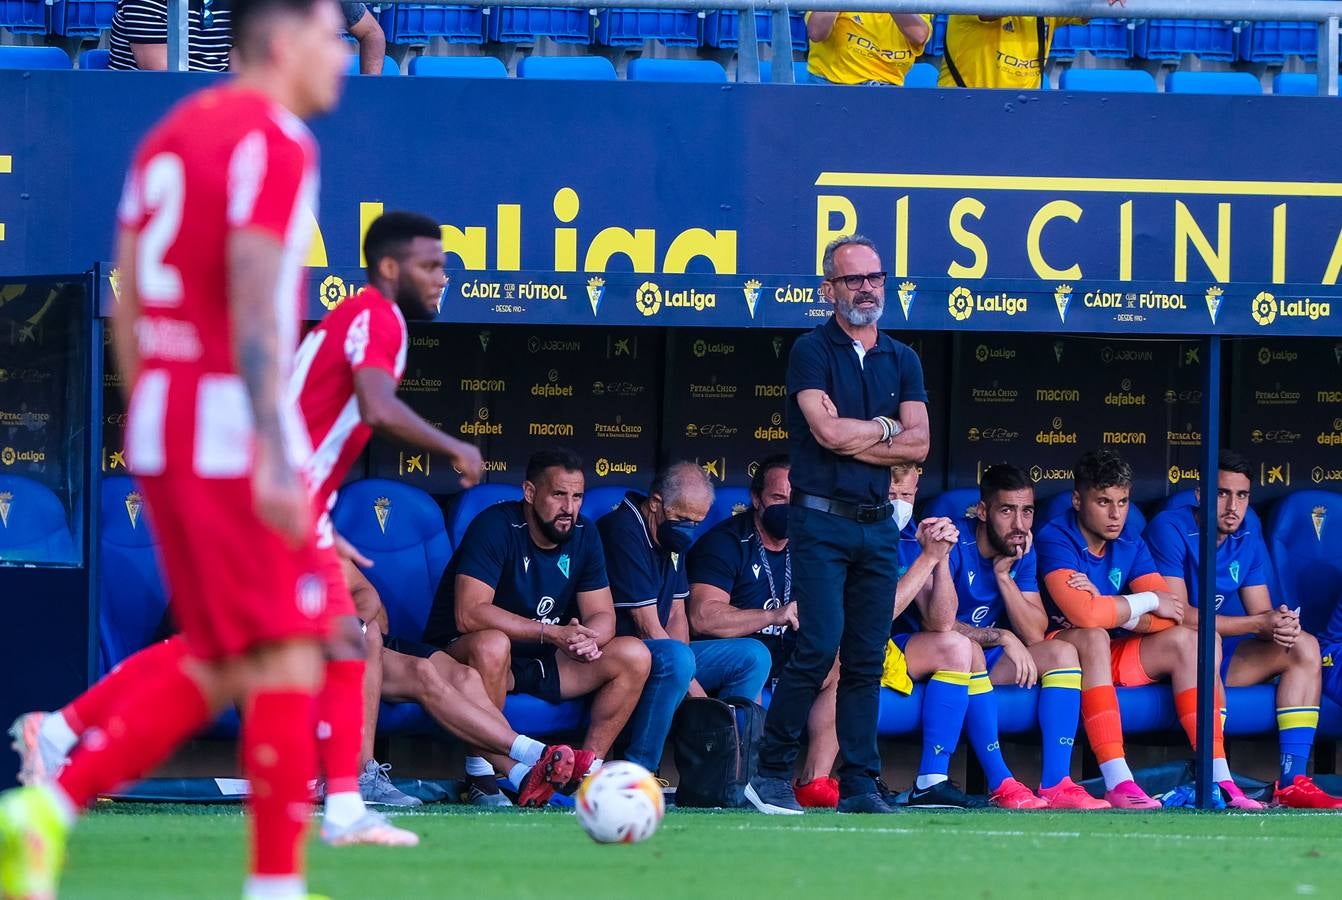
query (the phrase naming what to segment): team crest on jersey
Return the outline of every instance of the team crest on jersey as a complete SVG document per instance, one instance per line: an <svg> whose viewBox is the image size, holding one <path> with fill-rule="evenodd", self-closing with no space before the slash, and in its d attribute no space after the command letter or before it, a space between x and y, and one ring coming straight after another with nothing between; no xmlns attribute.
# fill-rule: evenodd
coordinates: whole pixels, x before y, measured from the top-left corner
<svg viewBox="0 0 1342 900"><path fill-rule="evenodd" d="M4 491L0 493L0 526L8 528L8 520L12 506L13 496L11 492Z"/></svg>
<svg viewBox="0 0 1342 900"><path fill-rule="evenodd" d="M1235 560L1230 563L1229 569L1231 577L1235 584L1239 584L1241 566L1239 561Z"/></svg>
<svg viewBox="0 0 1342 900"><path fill-rule="evenodd" d="M350 364L357 367L364 362L370 339L371 309L364 309L352 320L346 335L344 347L345 355Z"/></svg>
<svg viewBox="0 0 1342 900"><path fill-rule="evenodd" d="M132 529L136 528L138 524L138 519L142 510L143 504L142 497L138 492L132 491L125 496L124 503Z"/></svg>
<svg viewBox="0 0 1342 900"><path fill-rule="evenodd" d="M752 569L755 579L758 580L760 576L762 570L760 564L753 564Z"/></svg>
<svg viewBox="0 0 1342 900"><path fill-rule="evenodd" d="M1316 539L1322 541L1322 531L1327 515L1327 509L1323 506L1315 506L1312 511L1311 516L1314 530L1316 534Z"/></svg>
<svg viewBox="0 0 1342 900"><path fill-rule="evenodd" d="M567 553L563 553L559 558L557 563L558 567L565 577L569 577L571 564L570 557Z"/></svg>
<svg viewBox="0 0 1342 900"><path fill-rule="evenodd" d="M1122 583L1122 572L1116 567L1110 570L1108 574L1108 579L1116 591L1120 590Z"/></svg>
<svg viewBox="0 0 1342 900"><path fill-rule="evenodd" d="M381 532L385 535L390 513L391 503L390 499L384 496L376 499L373 506L374 512Z"/></svg>

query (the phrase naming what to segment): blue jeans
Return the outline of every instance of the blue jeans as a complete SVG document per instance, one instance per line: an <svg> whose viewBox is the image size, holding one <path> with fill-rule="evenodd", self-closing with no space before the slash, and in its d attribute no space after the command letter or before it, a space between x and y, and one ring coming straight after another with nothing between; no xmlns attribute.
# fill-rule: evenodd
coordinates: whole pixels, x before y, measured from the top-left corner
<svg viewBox="0 0 1342 900"><path fill-rule="evenodd" d="M880 771L877 731L879 687L897 580L897 550L900 530L891 517L868 525L795 505L789 513L789 542L795 575L793 593L800 622L796 646L773 693L760 746L759 775L791 780L802 734L816 696L837 655L841 666L836 703L836 729L841 751L840 793L844 797L870 792Z"/></svg>
<svg viewBox="0 0 1342 900"><path fill-rule="evenodd" d="M652 771L658 769L675 713L688 691L691 680L697 679L706 692L723 697L745 697L757 701L769 676L772 660L766 646L752 638L695 641L687 645L675 640L645 640L652 657L651 669L640 700L627 727L630 741L624 757Z"/></svg>

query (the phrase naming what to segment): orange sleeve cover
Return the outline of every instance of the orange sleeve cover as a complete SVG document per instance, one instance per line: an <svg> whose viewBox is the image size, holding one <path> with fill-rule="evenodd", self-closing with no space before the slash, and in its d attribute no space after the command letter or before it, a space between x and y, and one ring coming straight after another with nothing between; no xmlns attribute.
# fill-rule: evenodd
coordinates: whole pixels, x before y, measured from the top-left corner
<svg viewBox="0 0 1342 900"><path fill-rule="evenodd" d="M1072 624L1082 628L1113 628L1119 625L1116 598L1112 596L1095 596L1086 591L1070 587L1067 581L1075 574L1075 570L1059 569L1045 575L1044 580L1050 597Z"/></svg>

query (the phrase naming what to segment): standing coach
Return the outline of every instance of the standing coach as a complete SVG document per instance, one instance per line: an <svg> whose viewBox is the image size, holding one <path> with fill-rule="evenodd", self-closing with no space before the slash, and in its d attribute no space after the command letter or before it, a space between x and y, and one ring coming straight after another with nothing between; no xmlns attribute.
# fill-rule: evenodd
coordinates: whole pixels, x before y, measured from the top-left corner
<svg viewBox="0 0 1342 900"><path fill-rule="evenodd" d="M837 239L824 250L821 294L835 306L831 318L795 343L789 358L787 377L792 489L788 531L794 566L793 592L800 621L796 647L774 692L761 743L758 773L744 792L753 805L766 814L802 814L791 784L801 734L818 691L838 654L841 668L836 703L837 735L841 751L839 813L891 813L876 785L880 764L876 730L884 649L889 635L897 578L899 527L888 499L891 465L924 461L929 447L927 400L921 364L911 348L879 333L876 324L883 312L886 274L871 240L855 235Z"/></svg>

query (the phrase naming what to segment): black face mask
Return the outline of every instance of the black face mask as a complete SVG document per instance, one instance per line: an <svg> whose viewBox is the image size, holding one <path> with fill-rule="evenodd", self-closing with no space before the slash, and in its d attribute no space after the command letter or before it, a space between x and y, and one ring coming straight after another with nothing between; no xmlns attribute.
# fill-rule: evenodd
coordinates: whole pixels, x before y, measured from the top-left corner
<svg viewBox="0 0 1342 900"><path fill-rule="evenodd" d="M692 522L667 520L659 524L657 528L657 541L661 549L668 552L682 554L688 551L693 543L697 524Z"/></svg>
<svg viewBox="0 0 1342 900"><path fill-rule="evenodd" d="M789 505L785 503L769 505L761 511L760 518L762 527L766 534L776 540L784 540L788 537Z"/></svg>

